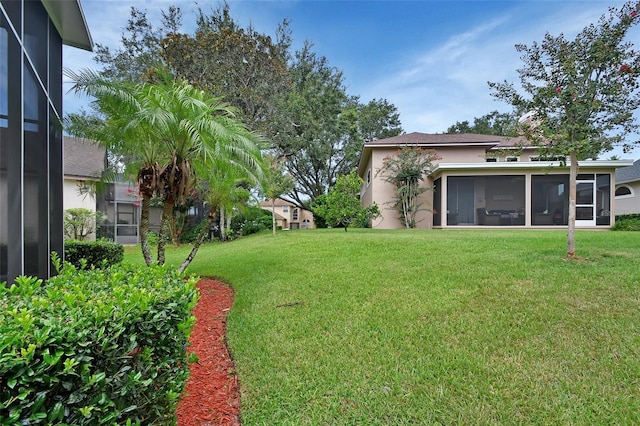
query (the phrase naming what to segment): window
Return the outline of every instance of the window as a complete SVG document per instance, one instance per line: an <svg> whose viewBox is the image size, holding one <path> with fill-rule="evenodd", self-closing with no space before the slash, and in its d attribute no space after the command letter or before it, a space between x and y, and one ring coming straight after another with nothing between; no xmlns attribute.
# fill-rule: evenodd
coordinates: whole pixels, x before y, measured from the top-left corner
<svg viewBox="0 0 640 426"><path fill-rule="evenodd" d="M616 198L626 198L633 197L633 192L630 186L623 185L617 188L616 189L615 194Z"/></svg>
<svg viewBox="0 0 640 426"><path fill-rule="evenodd" d="M497 158L495 157L489 157L485 158L486 162L497 162Z"/></svg>
<svg viewBox="0 0 640 426"><path fill-rule="evenodd" d="M530 161L537 161L552 162L556 161L558 162L562 162L566 161L566 157L562 156L532 156L531 158L530 156Z"/></svg>
<svg viewBox="0 0 640 426"><path fill-rule="evenodd" d="M371 182L371 172L370 168L367 172L367 177L366 182L368 186Z"/></svg>
<svg viewBox="0 0 640 426"><path fill-rule="evenodd" d="M298 219L298 213L299 211L296 207L293 211L292 218L292 220L297 221Z"/></svg>
<svg viewBox="0 0 640 426"><path fill-rule="evenodd" d="M283 213L288 213L289 211L289 207L287 206L283 206Z"/></svg>
<svg viewBox="0 0 640 426"><path fill-rule="evenodd" d="M519 161L519 158L518 157L510 156L508 157L506 157L506 161L509 162L515 162Z"/></svg>

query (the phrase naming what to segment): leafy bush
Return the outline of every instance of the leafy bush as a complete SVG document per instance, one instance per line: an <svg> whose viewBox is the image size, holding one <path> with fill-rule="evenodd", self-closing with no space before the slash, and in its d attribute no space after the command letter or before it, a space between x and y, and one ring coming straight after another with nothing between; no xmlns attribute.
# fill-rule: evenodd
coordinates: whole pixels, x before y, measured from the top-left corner
<svg viewBox="0 0 640 426"><path fill-rule="evenodd" d="M202 228L206 225L206 221L202 219L198 224L194 226L190 224L185 224L182 229L182 232L179 237L179 243L191 243L195 242Z"/></svg>
<svg viewBox="0 0 640 426"><path fill-rule="evenodd" d="M190 312L197 300L195 279L184 280L175 270L158 267L117 266L104 270L81 271L66 263L60 274L44 283L37 278L19 277L11 287L0 286L0 418L4 424L70 424L79 425L120 424L175 424L175 409L189 372L186 351L187 339L195 320Z"/></svg>
<svg viewBox="0 0 640 426"><path fill-rule="evenodd" d="M72 208L64 211L64 227L65 237L74 240L84 240L89 235L96 232L97 224L103 222L106 217L104 213L83 208Z"/></svg>
<svg viewBox="0 0 640 426"><path fill-rule="evenodd" d="M619 231L640 231L640 214L630 214L626 215L620 215L616 216L616 221L612 229Z"/></svg>
<svg viewBox="0 0 640 426"><path fill-rule="evenodd" d="M84 259L88 268L95 267L95 268L106 267L118 264L123 261L124 251L123 245L102 240L96 241L65 241L65 261L72 264L77 268L83 268L82 261Z"/></svg>
<svg viewBox="0 0 640 426"><path fill-rule="evenodd" d="M264 210L258 207L249 207L248 209L239 215L233 217L231 224L231 229L235 235L240 235L244 236L253 234L271 228L272 224L272 219L271 212L267 210Z"/></svg>

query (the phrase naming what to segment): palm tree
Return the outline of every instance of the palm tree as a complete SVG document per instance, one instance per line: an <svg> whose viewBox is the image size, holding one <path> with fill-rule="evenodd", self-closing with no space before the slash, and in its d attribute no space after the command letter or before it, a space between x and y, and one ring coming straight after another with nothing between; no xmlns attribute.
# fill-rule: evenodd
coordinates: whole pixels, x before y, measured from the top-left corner
<svg viewBox="0 0 640 426"><path fill-rule="evenodd" d="M157 71L154 84L109 81L90 71L66 74L75 82L71 90L97 98L94 104L103 117L101 132L92 132L95 139L117 152L131 154L139 167L138 178L143 204L147 195L150 206L151 195L159 195L164 202L158 241L157 264L164 264L166 237L168 233L168 223L177 202L188 196L196 175L195 170L201 166L217 164L225 161L240 164L261 174L258 145L262 142L257 135L249 131L235 116L235 109L208 93L197 89L185 81L174 81L168 73ZM148 220L145 225L141 217L141 246L147 247Z"/></svg>
<svg viewBox="0 0 640 426"><path fill-rule="evenodd" d="M262 170L259 151L254 151L255 160L253 169L247 165L233 161L225 162L218 160L209 165L198 173L208 207L208 212L205 222L198 235L190 253L178 270L182 273L193 259L212 225L217 213L225 210L229 211L246 201L251 194L247 187L259 184L262 174Z"/></svg>

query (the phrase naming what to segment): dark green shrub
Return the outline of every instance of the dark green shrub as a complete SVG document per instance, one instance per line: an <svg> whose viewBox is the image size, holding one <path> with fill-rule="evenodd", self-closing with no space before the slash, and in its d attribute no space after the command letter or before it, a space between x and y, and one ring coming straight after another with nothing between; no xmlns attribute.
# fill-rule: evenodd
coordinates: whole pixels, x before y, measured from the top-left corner
<svg viewBox="0 0 640 426"><path fill-rule="evenodd" d="M206 225L206 221L203 220L193 227L191 224L184 224L183 231L180 235L179 240L180 243L194 243L199 235L202 228Z"/></svg>
<svg viewBox="0 0 640 426"><path fill-rule="evenodd" d="M267 229L271 229L272 223L272 216L270 211L262 209L258 207L250 207L240 214L232 218L231 225L231 229L234 234L244 236L259 232Z"/></svg>
<svg viewBox="0 0 640 426"><path fill-rule="evenodd" d="M96 267L94 268L106 267L118 264L123 261L124 251L123 245L102 240L96 241L65 241L65 261L72 264L77 268L82 268L81 260L85 259L87 268Z"/></svg>
<svg viewBox="0 0 640 426"><path fill-rule="evenodd" d="M615 223L611 230L622 231L640 231L640 214L630 214L626 215L617 215Z"/></svg>
<svg viewBox="0 0 640 426"><path fill-rule="evenodd" d="M195 320L190 312L196 302L195 279L184 280L175 270L158 267L115 266L110 268L80 271L67 263L60 274L45 283L35 278L21 277L10 287L0 287L0 414L1 424L71 424L75 425L126 424L175 424L175 409L189 372L186 348L188 336Z"/></svg>

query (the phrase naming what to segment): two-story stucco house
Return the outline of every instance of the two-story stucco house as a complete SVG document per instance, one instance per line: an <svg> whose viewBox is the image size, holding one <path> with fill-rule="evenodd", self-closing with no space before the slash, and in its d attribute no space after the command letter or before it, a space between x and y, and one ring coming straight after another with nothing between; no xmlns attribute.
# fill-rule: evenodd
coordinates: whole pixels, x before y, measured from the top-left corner
<svg viewBox="0 0 640 426"><path fill-rule="evenodd" d="M364 207L376 202L383 214L372 222L372 228L393 229L402 227L398 213L392 205L396 189L378 173L386 156L393 155L404 146L434 149L440 158L433 164L432 174L424 180L424 185L431 189L420 195L423 208L419 213L417 227L425 229L431 228L505 226L526 228L567 226L569 203L569 164L562 165L558 159L542 158L535 147L526 146L524 139L478 134L435 134L411 133L364 144L357 173L365 180L360 196ZM614 222L614 207L615 169L633 164L629 160L579 161L577 193L576 226L582 228L609 228Z"/></svg>
<svg viewBox="0 0 640 426"><path fill-rule="evenodd" d="M311 211L301 208L288 201L281 198L277 198L274 204L270 198L260 203L261 208L265 210L272 211L276 218L276 225L282 229L310 229L315 227L314 222L313 215Z"/></svg>

